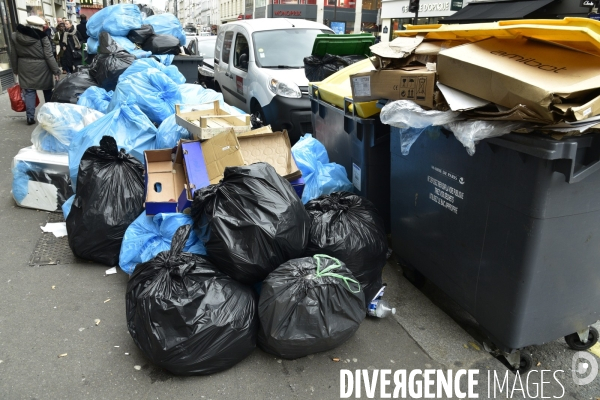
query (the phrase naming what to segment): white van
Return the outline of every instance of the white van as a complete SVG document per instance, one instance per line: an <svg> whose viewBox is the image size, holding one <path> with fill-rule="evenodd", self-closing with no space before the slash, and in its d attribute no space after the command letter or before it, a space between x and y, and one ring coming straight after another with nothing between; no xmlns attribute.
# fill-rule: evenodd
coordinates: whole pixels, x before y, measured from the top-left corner
<svg viewBox="0 0 600 400"><path fill-rule="evenodd" d="M220 26L215 48L214 71L215 89L221 91L226 102L260 118L276 130L287 129L292 142L296 142L303 133L312 133L310 101L308 97L308 80L305 75L303 58L311 54L316 35L323 33L334 33L325 25L307 20L295 19L273 18L234 21Z"/></svg>

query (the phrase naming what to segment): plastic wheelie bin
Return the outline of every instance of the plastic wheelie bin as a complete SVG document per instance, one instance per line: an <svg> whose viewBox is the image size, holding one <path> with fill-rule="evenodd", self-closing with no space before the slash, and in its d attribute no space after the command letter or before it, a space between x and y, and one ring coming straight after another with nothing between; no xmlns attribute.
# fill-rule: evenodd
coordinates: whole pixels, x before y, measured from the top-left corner
<svg viewBox="0 0 600 400"><path fill-rule="evenodd" d="M341 165L345 168L349 178L353 184L355 193L368 199L375 205L385 224L387 233L389 232L390 196L390 127L381 123L378 114L371 118L361 118L354 114L356 107L352 107L352 99L345 98L345 109L340 109L320 99L318 86L313 84L311 94L311 116L315 137L326 147L330 161Z"/></svg>
<svg viewBox="0 0 600 400"><path fill-rule="evenodd" d="M495 347L517 369L521 360L518 350L526 346L546 343L564 336L569 346L577 350L589 348L598 340L598 331L588 327L600 318L600 277L598 265L600 258L600 133L558 140L539 134L523 135L514 134L483 140L477 145L475 154L471 157L452 133L438 128L430 128L419 136L407 155L401 155L400 130L391 128L391 225L393 249L409 274L423 275L447 294L474 317Z"/></svg>

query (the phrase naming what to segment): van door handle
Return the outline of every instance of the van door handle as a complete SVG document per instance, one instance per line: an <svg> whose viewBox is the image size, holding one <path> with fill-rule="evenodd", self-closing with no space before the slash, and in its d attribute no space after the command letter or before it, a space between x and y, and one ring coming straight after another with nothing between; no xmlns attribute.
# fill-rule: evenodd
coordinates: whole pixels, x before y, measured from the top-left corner
<svg viewBox="0 0 600 400"><path fill-rule="evenodd" d="M225 76L231 78L229 79L233 79L233 78L232 74L226 72L225 75Z"/></svg>

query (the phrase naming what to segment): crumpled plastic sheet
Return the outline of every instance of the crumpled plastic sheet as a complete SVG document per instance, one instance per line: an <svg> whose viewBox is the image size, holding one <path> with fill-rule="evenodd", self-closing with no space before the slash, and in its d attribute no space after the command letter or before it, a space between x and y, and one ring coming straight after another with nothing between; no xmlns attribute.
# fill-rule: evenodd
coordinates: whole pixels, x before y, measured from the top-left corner
<svg viewBox="0 0 600 400"><path fill-rule="evenodd" d="M320 196L340 191L353 191L353 184L348 179L346 171L344 167L335 163L330 163L325 147L317 140L313 138L311 134L305 134L292 148L292 153L295 161L302 174L305 184L302 199L303 204Z"/></svg>
<svg viewBox="0 0 600 400"><path fill-rule="evenodd" d="M398 128L398 131L392 130L391 134L400 134L401 152L404 155L408 155L411 147L416 141L422 133L426 132L434 134L435 132L440 133L441 127L437 126L430 126L422 128Z"/></svg>
<svg viewBox="0 0 600 400"><path fill-rule="evenodd" d="M103 136L110 136L115 138L119 149L123 149L144 164L144 150L153 149L157 131L154 125L137 105L124 102L117 108L83 129L74 136L69 149L69 171L73 187L75 191L80 160L87 149L92 146L98 146Z"/></svg>
<svg viewBox="0 0 600 400"><path fill-rule="evenodd" d="M414 102L409 100L399 100L390 102L383 107L380 114L380 118L382 123L402 129L411 128L425 128L429 126L443 125L460 119L460 112L447 111L425 110L420 106Z"/></svg>
<svg viewBox="0 0 600 400"><path fill-rule="evenodd" d="M154 33L158 35L170 35L174 36L179 39L181 45L185 47L186 41L185 33L179 19L172 14L168 13L164 13L151 16L142 21L144 22L142 23L152 25L154 29Z"/></svg>
<svg viewBox="0 0 600 400"><path fill-rule="evenodd" d="M529 127L533 124L519 121L495 121L473 120L465 120L463 121L456 121L445 124L443 127L453 132L455 136L465 147L469 155L475 155L475 146L479 141L483 139L502 136L518 129Z"/></svg>
<svg viewBox="0 0 600 400"><path fill-rule="evenodd" d="M119 261L119 265L123 271L130 275L132 274L137 264L149 261L161 252L170 250L173 237L178 228L184 225L192 225L193 223L191 216L181 213L162 213L152 216L147 216L144 211L126 230L121 247ZM202 242L193 230L191 231L183 249L184 252L197 254L206 255L206 250Z"/></svg>
<svg viewBox="0 0 600 400"><path fill-rule="evenodd" d="M130 30L140 28L142 24L142 15L138 6L134 4L119 4L104 8L99 11L90 17L86 25L87 33L91 38L98 38L101 31L105 31L111 34L111 36L121 36L126 37Z"/></svg>
<svg viewBox="0 0 600 400"><path fill-rule="evenodd" d="M66 153L69 146L74 135L86 126L101 118L104 114L96 110L84 106L67 103L60 103L50 102L42 105L39 110L37 117L39 123L32 133L31 140L34 147L38 150L53 153ZM88 89L99 89L96 87L92 87Z"/></svg>
<svg viewBox="0 0 600 400"><path fill-rule="evenodd" d="M181 103L182 99L179 87L176 83L163 72L155 68L148 68L148 69L129 75L118 83L108 108L109 112L115 109L123 102L130 102L136 104L148 117L152 121L160 124L168 117L175 113L175 105Z"/></svg>

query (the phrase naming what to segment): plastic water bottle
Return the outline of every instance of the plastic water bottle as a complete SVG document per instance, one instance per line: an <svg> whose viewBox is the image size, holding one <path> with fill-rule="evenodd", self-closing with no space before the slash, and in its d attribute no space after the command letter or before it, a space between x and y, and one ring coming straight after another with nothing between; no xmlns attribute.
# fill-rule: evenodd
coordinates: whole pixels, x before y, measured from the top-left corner
<svg viewBox="0 0 600 400"><path fill-rule="evenodd" d="M385 300L381 299L379 300L375 300L369 305L368 314L371 316L381 318L385 318L391 314L396 314L396 309L391 307Z"/></svg>

